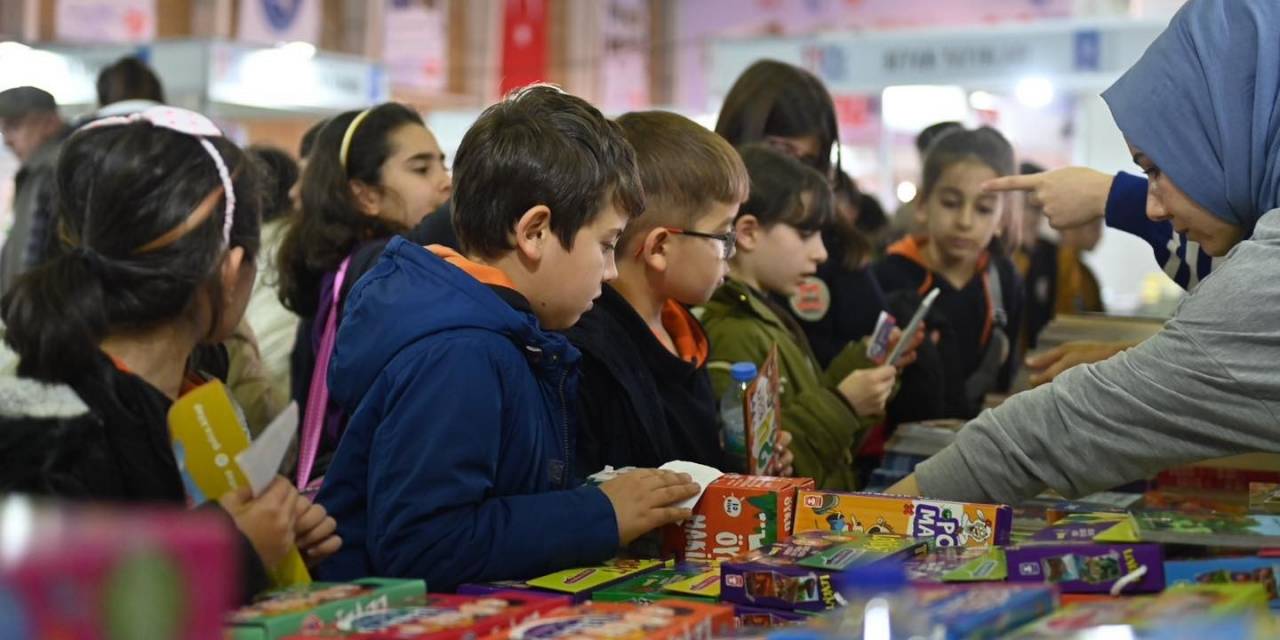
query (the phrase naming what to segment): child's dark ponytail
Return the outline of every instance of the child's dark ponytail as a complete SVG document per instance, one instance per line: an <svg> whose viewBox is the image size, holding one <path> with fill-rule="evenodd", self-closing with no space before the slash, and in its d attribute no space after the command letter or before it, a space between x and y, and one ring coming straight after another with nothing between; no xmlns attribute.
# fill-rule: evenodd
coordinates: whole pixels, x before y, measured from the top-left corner
<svg viewBox="0 0 1280 640"><path fill-rule="evenodd" d="M71 382L78 372L89 372L100 341L105 337L108 324L104 294L103 278L109 275L110 266L89 249L63 253L19 278L0 302L5 324L5 340L20 358L18 374L48 382Z"/></svg>

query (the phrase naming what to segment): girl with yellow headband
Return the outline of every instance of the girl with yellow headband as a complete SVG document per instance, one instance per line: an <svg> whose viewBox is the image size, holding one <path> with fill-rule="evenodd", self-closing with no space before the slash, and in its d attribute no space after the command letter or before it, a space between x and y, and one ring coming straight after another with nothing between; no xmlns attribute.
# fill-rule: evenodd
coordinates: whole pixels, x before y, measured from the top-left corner
<svg viewBox="0 0 1280 640"><path fill-rule="evenodd" d="M331 119L319 133L301 180L301 212L288 227L279 251L280 293L283 304L302 318L291 360L291 394L303 409L303 425L297 481L302 488L321 475L345 425L345 417L328 402L324 376L347 292L378 256L380 246L392 236L407 231L450 199L451 183L440 147L418 113L400 103L384 103L365 110L344 113Z"/></svg>

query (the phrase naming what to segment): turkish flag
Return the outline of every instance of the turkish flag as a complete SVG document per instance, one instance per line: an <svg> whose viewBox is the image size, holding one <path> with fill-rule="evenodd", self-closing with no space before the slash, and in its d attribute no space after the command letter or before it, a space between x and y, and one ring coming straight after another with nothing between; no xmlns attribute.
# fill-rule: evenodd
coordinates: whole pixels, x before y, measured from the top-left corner
<svg viewBox="0 0 1280 640"><path fill-rule="evenodd" d="M513 89L545 80L547 68L547 0L506 0L504 9L502 62L500 84L500 93L505 94Z"/></svg>

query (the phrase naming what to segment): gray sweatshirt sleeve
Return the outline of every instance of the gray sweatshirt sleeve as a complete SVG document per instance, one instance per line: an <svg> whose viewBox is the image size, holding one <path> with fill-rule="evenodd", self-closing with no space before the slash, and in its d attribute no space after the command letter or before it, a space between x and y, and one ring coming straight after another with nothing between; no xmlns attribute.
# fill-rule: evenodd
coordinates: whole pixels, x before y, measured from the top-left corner
<svg viewBox="0 0 1280 640"><path fill-rule="evenodd" d="M1073 368L1048 385L1015 396L966 425L952 445L917 467L917 479L922 495L960 500L1014 502L1051 488L1071 498L1144 478L1170 466L1244 452L1280 450L1280 269L1280 211L1272 211L1259 222L1252 240L1241 243L1215 271L1187 296L1162 331L1141 344L1103 362Z"/></svg>

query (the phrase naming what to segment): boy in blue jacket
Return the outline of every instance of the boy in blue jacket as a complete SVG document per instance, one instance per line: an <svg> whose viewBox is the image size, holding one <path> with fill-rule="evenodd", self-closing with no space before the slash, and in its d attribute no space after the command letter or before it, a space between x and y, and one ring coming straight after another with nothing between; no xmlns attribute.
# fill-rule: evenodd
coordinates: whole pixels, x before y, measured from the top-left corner
<svg viewBox="0 0 1280 640"><path fill-rule="evenodd" d="M344 548L318 569L322 580L347 580L371 575L424 578L432 591L449 591L461 583L526 578L578 565L598 563L649 530L690 517L689 511L669 506L699 491L686 475L654 470L633 471L598 487L578 485L577 477L592 470L574 469L578 351L553 330L571 327L616 274L613 251L626 222L645 208L633 151L615 125L584 101L548 86L532 86L487 109L463 138L454 165L453 222L463 253L392 239L377 265L351 290L329 372L331 395L352 416L318 499L337 521Z"/></svg>

